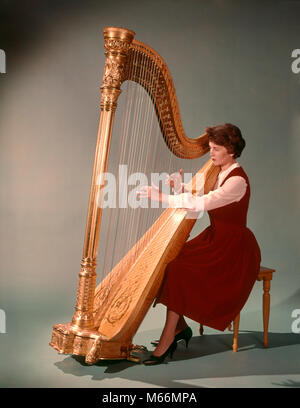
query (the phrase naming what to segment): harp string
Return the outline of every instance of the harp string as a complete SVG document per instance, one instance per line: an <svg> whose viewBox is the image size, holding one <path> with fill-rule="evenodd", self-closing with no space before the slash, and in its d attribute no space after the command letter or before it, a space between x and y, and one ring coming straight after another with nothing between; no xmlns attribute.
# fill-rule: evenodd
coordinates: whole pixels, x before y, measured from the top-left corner
<svg viewBox="0 0 300 408"><path fill-rule="evenodd" d="M136 102L138 99L137 90L131 82L128 86L131 88L132 92L130 93L131 97L130 106L130 111L126 110L128 112L129 112L127 121L128 125L125 135L124 140L125 140L124 147L122 154L122 164L127 164L128 174L130 176L132 170L133 154L133 148L136 141L136 119L137 111ZM129 240L125 238L131 235L128 232L128 228L130 228L130 208L128 208L120 211L124 214L124 221L121 222L121 226L120 243L121 245L118 252L120 254L124 253L126 248L125 245ZM136 70L136 54L134 54L134 61L133 66ZM133 121L130 120L132 111L133 113ZM128 137L130 132L132 137ZM128 157L126 157L127 151L128 149Z"/></svg>
<svg viewBox="0 0 300 408"><path fill-rule="evenodd" d="M151 157L157 156L157 139L152 136L153 132L153 121L154 113L152 104L150 99L144 91L145 98L147 102L148 106L146 119L145 124L147 127L147 133L145 133L147 141L148 148L151 147L151 155L146 155L147 159L145 165L144 171L148 177L148 184L152 183L151 182L151 177L150 172L151 170L156 171L151 165L150 161ZM144 228L145 230L147 226L151 224L151 215L153 219L153 212L144 209L143 211L141 208L141 214L139 226L139 231L141 235ZM138 251L141 245L145 245L145 243L149 238L149 231L144 237L143 241L142 241L137 249ZM149 89L153 86L154 74L152 76L152 82ZM147 67L149 71L151 67ZM152 71L154 66L151 66ZM151 143L148 141L154 141ZM148 118L151 117L151 119Z"/></svg>
<svg viewBox="0 0 300 408"><path fill-rule="evenodd" d="M141 158L144 157L145 150L144 144L145 136L143 128L143 117L144 113L143 109L144 101L143 95L141 87L137 86L135 87L137 95L137 105L135 111L134 124L132 132L133 134L128 164L130 176L134 172L138 171L139 173L141 170ZM138 215L138 211L128 206L128 217L129 225L127 233L127 241L129 237L129 239L132 243L133 237L134 224L136 226L136 216ZM145 62L145 58L142 54L141 62L142 70L142 75L144 78ZM125 238L123 244L123 249L125 245Z"/></svg>
<svg viewBox="0 0 300 408"><path fill-rule="evenodd" d="M161 129L157 126L155 130L153 128L153 136L155 136L150 138L155 140L156 146L155 145L156 150L156 154L151 157L152 160L150 164L150 168L153 169L156 173L160 173L165 172L170 173L171 168L170 163L173 163L175 156L171 154L166 148L165 143L161 139ZM152 222L163 212L162 206L156 209L152 212L153 216L152 218ZM160 87L159 81L155 81L156 85L156 89L153 89L153 92L156 96L159 92L159 85ZM159 101L159 105L158 107L160 111L163 106L164 100L164 96L163 94ZM155 67L156 74L156 78L159 79L161 73L157 69L157 67ZM155 231L153 233L149 231L149 236L145 235L145 239L150 239ZM147 214L150 218L151 214L152 213L148 212ZM160 186L164 188L164 185ZM167 155L165 154L167 150Z"/></svg>
<svg viewBox="0 0 300 408"><path fill-rule="evenodd" d="M143 154L139 156L139 170L146 174L148 177L148 184L149 182L149 161L150 155L145 153L147 150L150 151L149 147L153 148L153 145L148 142L152 140L150 136L151 128L149 130L150 103L149 105L150 99L142 87L141 90L143 97L143 103L145 104L145 108L143 116L143 128L140 132L144 135L141 147ZM146 226L150 224L148 219L150 214L150 211L139 209L140 216L139 216L137 228L137 234L141 235ZM149 60L145 59L142 63L143 69L143 80L146 80L146 77L149 73ZM150 153L156 155L155 146L154 144L154 148ZM136 245L136 250L135 257L137 252L140 248ZM139 245L143 245L145 240ZM145 160L143 159L145 156Z"/></svg>
<svg viewBox="0 0 300 408"><path fill-rule="evenodd" d="M150 111L151 111L152 120L153 119L154 113L153 106L150 99L144 90L144 97L147 103L147 107L145 117L145 126L147 126L147 132L145 132L144 147L146 144L146 149L151 147L151 155L147 154L146 157L144 171L148 178L148 184L152 183L151 182L151 171L156 171L156 169L151 162L152 159L159 156L158 149L157 139L157 135L152 136L154 132L153 125L153 120L149 121ZM141 209L141 214L139 226L139 230L140 234L145 228L147 231L137 250L139 250L140 246L144 246L151 237L151 233L146 228L152 224L155 217L155 213L158 211L155 209L151 211L147 209ZM153 86L153 81L156 75L152 74L152 82L150 85L150 90ZM146 74L150 68L147 66ZM149 141L153 141L150 144Z"/></svg>
<svg viewBox="0 0 300 408"><path fill-rule="evenodd" d="M105 212L109 212L108 218L109 220L107 228L103 232L107 237L106 241L105 253L105 257L103 267L103 272L102 279L105 277L111 268L113 262L116 246L116 242L115 237L113 231L118 230L121 214L117 212L115 208L110 208ZM126 138L123 136L126 136L129 123L129 115L126 115L126 109L131 109L131 106L127 104L132 100L129 95L132 90L127 87L125 88L127 105L123 108L122 115L121 131L118 146L119 146L118 151L116 163L123 163L124 145L126 146ZM117 177L116 171L118 170L114 164L112 173ZM117 109L116 115L116 119L119 112ZM113 138L112 143L114 143L114 131L113 134ZM117 200L120 197L116 197ZM118 205L117 201L115 205Z"/></svg>
<svg viewBox="0 0 300 408"><path fill-rule="evenodd" d="M145 116L144 104L143 89L138 85L137 90L139 96L138 100L138 104L136 112L135 123L134 138L134 142L132 152L132 158L130 161L130 167L131 171L135 171L142 172L141 161L145 154ZM130 222L129 223L130 227L129 232L129 237L131 238L133 234L133 231L135 216L138 211L135 210L128 207L129 211ZM142 73L142 77L144 80L145 72L145 66L146 60L143 54L141 59ZM135 162L137 166L135 170L134 167Z"/></svg>
<svg viewBox="0 0 300 408"><path fill-rule="evenodd" d="M111 171L111 155L109 159L109 167L108 171L116 175L117 180L116 193L124 187L119 185L118 172L118 164L127 164L128 178L132 173L139 172L146 174L149 185L151 181L151 172L162 173L170 173L177 171L180 167L185 168L187 163L197 162L196 169L200 167L199 161L180 159L170 152L162 138L160 129L151 98L143 87L132 81L126 81L122 86L123 91L120 97L116 114L116 123L119 116L120 122L117 132L113 131L112 140L112 146L118 145L118 151L115 157L115 169ZM99 265L101 271L98 275L103 279L124 256L135 245L135 253L131 256L135 259L139 251L151 238L152 232L148 229L164 210L160 204L159 208L139 208L135 209L128 206L124 209L107 208L103 209L105 216L101 226L101 234L103 245L101 245L99 261L103 261L103 267ZM155 63L144 55L139 56L133 51L130 77L134 79L137 69L141 69L139 75L149 86L149 91L154 97L159 94L158 107L159 111L163 110L166 95L159 88L159 79L161 75ZM128 187L128 193L138 185ZM143 236L139 246L135 244ZM117 208L119 198L117 193ZM149 74L151 78L149 85ZM151 150L151 154L146 154ZM148 200L148 205L152 204Z"/></svg>
<svg viewBox="0 0 300 408"><path fill-rule="evenodd" d="M141 135L143 132L140 127L141 127L140 119L143 102L143 95L140 87L133 83L130 83L130 87L133 89L132 100L135 102L132 104L133 110L133 120L128 119L129 127L129 131L126 135L125 149L127 158L123 155L122 163L128 164L128 175L135 171L141 171L140 165L136 157L137 155L137 151L136 146L139 146L140 154L138 157L143 157L144 152L143 143L141 146L141 141L143 142ZM125 219L121 224L122 226L120 244L118 253L118 257L125 254L130 248L134 242L133 239L134 235L133 230L136 223L136 215L138 215L138 211L129 207L123 211ZM135 67L138 65L134 63L133 66ZM130 137L127 136L130 132ZM134 168L137 163L137 168ZM142 64L144 62L142 57Z"/></svg>
<svg viewBox="0 0 300 408"><path fill-rule="evenodd" d="M136 142L137 109L137 103L139 100L138 90L136 86L135 88L132 83L127 82L127 86L131 89L130 96L130 108L128 111L128 106L126 103L125 115L127 111L128 112L126 120L127 125L126 129L123 129L123 139L124 141L122 151L122 159L119 163L127 165L128 175L130 175L132 171L133 155L133 149ZM128 232L128 228L130 228L130 207L125 208L127 209L122 209L119 214L123 213L123 218L120 224L121 226L119 246L116 250L116 257L125 254L126 244L130 235ZM135 52L134 54L133 69L136 70L137 64L137 56ZM119 186L122 188L124 186ZM131 134L131 137L128 135Z"/></svg>
<svg viewBox="0 0 300 408"><path fill-rule="evenodd" d="M101 233L100 237L106 236L105 243L105 249L103 266L101 269L101 281L112 268L117 248L116 249L117 242L115 238L115 231L117 231L121 222L124 217L124 210L117 211L115 208L108 208L104 210L109 221L105 227L101 224ZM125 160L124 159L126 152L126 146L128 146L128 138L131 113L133 108L134 94L134 90L128 81L125 87L125 104L119 104L122 111L120 113L122 117L121 127L119 135L118 151L117 158L115 163L123 164ZM109 167L112 167L112 172L117 178L117 173L118 169L116 165L111 166L109 161ZM119 109L118 107L116 114L116 120L118 117ZM134 63L131 66L131 70L135 67ZM112 144L115 140L113 131L113 137ZM119 200L119 195L115 198ZM121 230L119 235L123 235ZM119 186L117 183L117 192ZM135 63L135 54L134 56L134 61ZM118 201L116 203L118 208Z"/></svg>
<svg viewBox="0 0 300 408"><path fill-rule="evenodd" d="M157 139L152 137L153 129L153 122L154 114L153 105L148 95L143 89L143 95L146 107L145 111L144 120L144 127L143 134L145 135L142 148L144 155L146 158L143 168L142 163L143 165L142 157L140 156L141 163L140 167L144 173L148 176L148 185L151 181L150 172L156 170L151 167L150 158L157 155ZM139 209L140 215L138 222L138 226L137 231L140 236L144 230L150 225L153 217L153 212L143 209ZM145 78L149 76L149 72L153 71L153 62L148 60L147 58L147 62L145 72ZM144 236L143 241L136 248L136 253L140 248L140 246L145 245L145 243L149 238L149 233ZM150 90L153 85L154 77L154 71L151 76L152 80L150 86ZM145 154L148 149L149 152L151 147L151 154Z"/></svg>
<svg viewBox="0 0 300 408"><path fill-rule="evenodd" d="M112 265L115 254L117 241L115 239L114 231L118 230L122 216L122 214L115 209L110 207L109 212L109 222L107 231L108 239L106 240L105 259L104 266L105 273L103 277L112 269ZM128 130L128 123L129 115L126 115L126 109L130 111L131 109L131 105L130 101L132 100L129 95L133 91L127 86L125 89L125 99L127 103L124 108L122 114L121 130L118 147L119 145L116 163L123 163L124 158L123 158L125 151L124 146L126 146L127 140ZM117 179L118 175L117 173L118 169L114 166L115 171L113 172ZM116 187L116 190L118 190L118 183ZM116 205L118 206L118 202L116 200ZM116 199L120 199L117 195Z"/></svg>

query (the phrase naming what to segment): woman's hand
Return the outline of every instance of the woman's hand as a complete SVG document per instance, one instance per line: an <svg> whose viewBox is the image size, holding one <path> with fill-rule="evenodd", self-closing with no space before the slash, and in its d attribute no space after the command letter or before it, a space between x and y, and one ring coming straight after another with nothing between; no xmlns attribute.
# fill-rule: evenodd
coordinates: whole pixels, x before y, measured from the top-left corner
<svg viewBox="0 0 300 408"><path fill-rule="evenodd" d="M137 197L145 198L149 198L154 201L161 201L162 199L162 194L157 186L156 186L153 182L151 186L142 186L140 190L137 193Z"/></svg>
<svg viewBox="0 0 300 408"><path fill-rule="evenodd" d="M184 185L182 182L182 179L183 169L180 169L180 171L176 173L172 173L171 175L168 175L165 181L165 184L170 184L172 191L178 194L178 193L182 193Z"/></svg>

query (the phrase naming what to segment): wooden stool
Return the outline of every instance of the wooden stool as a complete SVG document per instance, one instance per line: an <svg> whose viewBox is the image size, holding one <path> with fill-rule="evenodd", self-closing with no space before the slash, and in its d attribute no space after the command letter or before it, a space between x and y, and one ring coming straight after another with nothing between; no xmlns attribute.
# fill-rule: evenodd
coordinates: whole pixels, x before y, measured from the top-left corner
<svg viewBox="0 0 300 408"><path fill-rule="evenodd" d="M257 277L257 281L263 280L263 318L264 338L263 342L265 347L269 346L268 345L268 330L270 310L270 282L276 269L272 269L261 266ZM232 347L234 352L236 352L238 348L238 337L240 317L240 312L236 317L233 322L233 345ZM202 324L200 324L199 332L202 336L204 331ZM228 327L228 330L231 330L231 323Z"/></svg>

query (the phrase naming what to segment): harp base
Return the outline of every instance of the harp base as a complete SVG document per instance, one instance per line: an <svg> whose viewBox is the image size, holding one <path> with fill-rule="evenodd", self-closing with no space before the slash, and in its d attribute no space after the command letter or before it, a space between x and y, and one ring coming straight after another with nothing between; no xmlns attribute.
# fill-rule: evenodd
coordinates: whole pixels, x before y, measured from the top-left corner
<svg viewBox="0 0 300 408"><path fill-rule="evenodd" d="M48 344L61 354L72 354L80 356L85 356L85 363L92 365L96 363L99 360L126 360L137 363L141 363L141 358L131 353L138 352L147 351L146 347L132 344L131 341L108 341L107 338L96 330L81 330L77 328L70 323L64 324L56 324L53 328L51 342Z"/></svg>

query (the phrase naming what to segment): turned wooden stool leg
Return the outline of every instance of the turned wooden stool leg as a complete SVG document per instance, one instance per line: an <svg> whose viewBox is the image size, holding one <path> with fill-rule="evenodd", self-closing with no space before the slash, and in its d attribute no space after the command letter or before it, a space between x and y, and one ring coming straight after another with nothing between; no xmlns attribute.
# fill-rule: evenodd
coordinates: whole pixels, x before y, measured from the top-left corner
<svg viewBox="0 0 300 408"><path fill-rule="evenodd" d="M233 325L234 332L233 337L233 351L236 352L237 352L238 346L238 337L239 327L240 317L240 313L239 313L234 320Z"/></svg>
<svg viewBox="0 0 300 408"><path fill-rule="evenodd" d="M199 331L200 335L203 335L204 329L203 330L203 326L201 323L200 326Z"/></svg>
<svg viewBox="0 0 300 408"><path fill-rule="evenodd" d="M230 331L232 327L232 326L231 322L227 327L228 330Z"/></svg>
<svg viewBox="0 0 300 408"><path fill-rule="evenodd" d="M270 280L264 278L263 281L263 292L264 290L263 297L263 317L264 337L264 347L268 347L268 327L269 323L270 307L270 292L269 294L270 288Z"/></svg>

